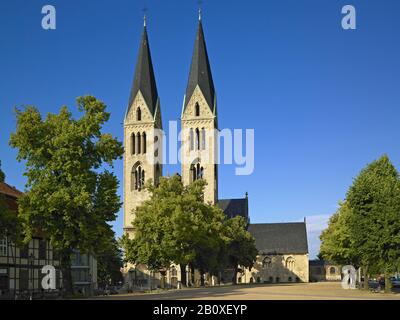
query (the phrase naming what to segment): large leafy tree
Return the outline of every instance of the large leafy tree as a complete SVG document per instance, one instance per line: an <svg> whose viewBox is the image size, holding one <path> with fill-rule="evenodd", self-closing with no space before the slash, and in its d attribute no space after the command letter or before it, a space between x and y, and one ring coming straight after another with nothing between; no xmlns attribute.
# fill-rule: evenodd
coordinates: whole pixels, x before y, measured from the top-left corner
<svg viewBox="0 0 400 320"><path fill-rule="evenodd" d="M352 212L347 202L340 202L339 208L335 214L333 214L329 220L328 227L322 232L320 237L321 241L320 254L324 259L340 264L349 264L358 267L360 262L359 255L353 241L349 223L350 221Z"/></svg>
<svg viewBox="0 0 400 320"><path fill-rule="evenodd" d="M173 263L183 266L187 264L199 270L201 274L217 270L220 250L224 243L222 239L224 215L220 209L204 202L204 191L205 181L197 181L187 186L183 186L181 179L178 175L168 178L161 178L158 188L147 183L146 189L150 194L150 199L146 201L134 211L136 217L133 223L135 234L134 238L130 239L126 236L121 240L125 253L125 258L128 262L146 265L149 269L161 272L169 267ZM202 276L202 285L204 281Z"/></svg>
<svg viewBox="0 0 400 320"><path fill-rule="evenodd" d="M62 107L59 114L48 114L44 120L39 111L33 106L26 107L23 111L16 109L17 125L16 132L11 135L10 145L18 150L17 161L26 160L27 191L19 200L19 215L22 220L26 242L37 232L40 231L60 254L63 271L64 287L69 293L73 290L70 269L70 257L73 249L97 254L113 236L109 222L114 220L121 205L117 192L118 180L112 172L104 168L104 164L113 165L113 161L121 157L123 153L123 144L109 134L102 133L102 127L109 120L110 114L105 111L105 104L91 96L77 98L78 109L83 115L78 119L74 119L66 107Z"/></svg>
<svg viewBox="0 0 400 320"><path fill-rule="evenodd" d="M234 269L233 283L236 284L236 280L239 266L251 269L255 263L258 252L255 245L255 239L247 230L247 222L242 216L238 216L226 220L224 224L224 233L226 244L224 250L224 254L227 259L228 266Z"/></svg>
<svg viewBox="0 0 400 320"><path fill-rule="evenodd" d="M386 290L390 291L390 284L389 275L398 267L400 256L400 185L399 176L397 171L390 161L388 157L385 155L373 162L363 169L352 185L347 194L347 200L352 212L350 223L350 228L355 247L358 251L361 258L361 263L366 267L380 267L385 272Z"/></svg>
<svg viewBox="0 0 400 320"><path fill-rule="evenodd" d="M102 251L97 254L97 277L99 286L104 288L107 285L117 285L123 281L121 270L123 266L122 252L117 241L113 237L109 243Z"/></svg>

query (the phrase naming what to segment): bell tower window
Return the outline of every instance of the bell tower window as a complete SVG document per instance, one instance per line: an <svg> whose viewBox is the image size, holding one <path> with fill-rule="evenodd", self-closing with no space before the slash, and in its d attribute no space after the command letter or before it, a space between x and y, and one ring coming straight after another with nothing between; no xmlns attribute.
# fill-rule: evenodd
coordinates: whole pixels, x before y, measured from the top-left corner
<svg viewBox="0 0 400 320"><path fill-rule="evenodd" d="M198 103L196 103L195 106L195 115L196 117L200 116L200 107Z"/></svg>
<svg viewBox="0 0 400 320"><path fill-rule="evenodd" d="M137 108L136 116L137 120L136 118L137 121L141 121L141 111L140 107Z"/></svg>

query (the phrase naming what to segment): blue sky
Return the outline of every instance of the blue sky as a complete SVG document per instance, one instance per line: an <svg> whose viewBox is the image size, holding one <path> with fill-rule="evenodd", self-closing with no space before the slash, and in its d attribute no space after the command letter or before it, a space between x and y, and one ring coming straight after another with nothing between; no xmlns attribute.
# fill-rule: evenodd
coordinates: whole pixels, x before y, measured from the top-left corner
<svg viewBox="0 0 400 320"><path fill-rule="evenodd" d="M208 1L203 3L203 24L218 98L219 128L255 128L255 172L250 176L235 176L235 167L231 165L219 166L219 198L243 197L249 191L251 222L301 221L307 216L311 257L318 252L318 234L345 194L353 179L366 164L387 152L395 167L400 168L399 130L400 74L400 2L396 0L324 0ZM15 130L14 106L35 105L44 113L57 112L63 104L72 108L76 117L75 97L91 94L106 102L112 118L104 129L122 140L123 134L122 123L127 104L142 28L143 6L148 7L148 30L164 123L179 119L184 91L186 87L197 22L197 1L179 0L140 0L136 1L122 0L45 0L2 0L0 4L0 158L9 183L24 190L24 165L16 162L16 151L8 146L10 133ZM41 7L47 4L55 5L57 12L57 30L45 32L41 27ZM341 8L348 3L354 5L357 11L357 31L344 31L341 27ZM122 231L122 210L113 227L119 236ZM115 164L115 173L122 179L122 160ZM164 173L180 172L179 165L165 167Z"/></svg>

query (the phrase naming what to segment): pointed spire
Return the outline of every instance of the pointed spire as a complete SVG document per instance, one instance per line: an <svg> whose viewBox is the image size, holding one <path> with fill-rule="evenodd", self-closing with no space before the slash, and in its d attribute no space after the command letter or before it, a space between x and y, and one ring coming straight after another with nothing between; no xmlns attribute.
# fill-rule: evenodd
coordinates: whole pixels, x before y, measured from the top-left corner
<svg viewBox="0 0 400 320"><path fill-rule="evenodd" d="M133 102L139 91L141 92L149 108L151 113L154 115L158 98L158 95L155 78L151 56L147 32L146 21L146 15L144 15L144 23L143 32L136 65L134 78L130 95L127 115Z"/></svg>
<svg viewBox="0 0 400 320"><path fill-rule="evenodd" d="M187 86L185 99L184 106L185 109L197 85L199 86L207 102L212 110L214 107L214 101L215 91L208 55L205 40L202 24L201 17L201 8L199 11L199 17L198 28L194 48L191 65L188 83Z"/></svg>

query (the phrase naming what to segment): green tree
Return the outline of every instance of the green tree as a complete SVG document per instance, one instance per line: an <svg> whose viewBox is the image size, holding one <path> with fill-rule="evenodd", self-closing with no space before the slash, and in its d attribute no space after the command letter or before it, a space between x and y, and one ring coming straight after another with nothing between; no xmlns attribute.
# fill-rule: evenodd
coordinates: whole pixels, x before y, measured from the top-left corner
<svg viewBox="0 0 400 320"><path fill-rule="evenodd" d="M123 266L122 252L117 242L114 237L110 241L108 246L103 250L97 254L97 277L99 286L104 288L107 285L117 285L123 281L121 270Z"/></svg>
<svg viewBox="0 0 400 320"><path fill-rule="evenodd" d="M352 185L347 194L347 200L352 212L350 224L350 228L355 247L359 252L361 258L361 262L366 268L379 266L385 274L386 285L385 287L387 291L391 290L391 285L389 275L394 272L399 263L400 253L400 187L399 176L397 171L390 161L388 157L385 155L373 162L363 169Z"/></svg>
<svg viewBox="0 0 400 320"><path fill-rule="evenodd" d="M198 269L201 274L218 269L219 250L223 244L222 238L224 215L221 209L203 202L205 181L197 181L187 186L183 186L181 178L176 175L170 178L161 178L159 186L155 187L148 183L145 188L150 194L150 198L137 208L134 213L136 217L133 223L135 234L134 240L125 236L121 239L127 262L146 265L151 271L162 271L170 267L171 263L180 264L182 270L187 263L193 268ZM204 284L203 276L200 283Z"/></svg>
<svg viewBox="0 0 400 320"><path fill-rule="evenodd" d="M255 263L258 252L255 246L255 239L247 230L247 222L242 216L237 216L233 218L227 219L224 223L224 234L226 243L226 247L224 248L224 252L227 258L228 266L234 269L233 283L236 284L236 280L239 266L251 269Z"/></svg>
<svg viewBox="0 0 400 320"><path fill-rule="evenodd" d="M19 200L19 215L22 219L25 241L29 241L39 229L60 254L63 273L64 287L68 293L72 293L71 264L71 251L76 248L82 252L95 254L102 250L113 235L109 222L115 220L116 214L122 205L117 194L118 181L114 174L103 167L104 163L112 167L114 160L122 157L123 151L122 144L110 135L102 133L102 127L109 120L110 114L105 111L106 107L102 102L91 96L77 98L78 110L83 114L81 118L75 120L66 107L62 107L59 114L48 114L45 120L34 106L26 107L24 111L16 109L17 125L16 132L11 135L10 145L18 150L17 161L26 160L27 191Z"/></svg>
<svg viewBox="0 0 400 320"><path fill-rule="evenodd" d="M320 249L320 255L325 259L336 263L345 265L348 264L358 267L359 265L359 256L355 246L352 240L352 236L349 223L351 216L351 210L347 202L339 202L339 208L336 213L331 216L329 220L328 226L320 235L321 244Z"/></svg>

